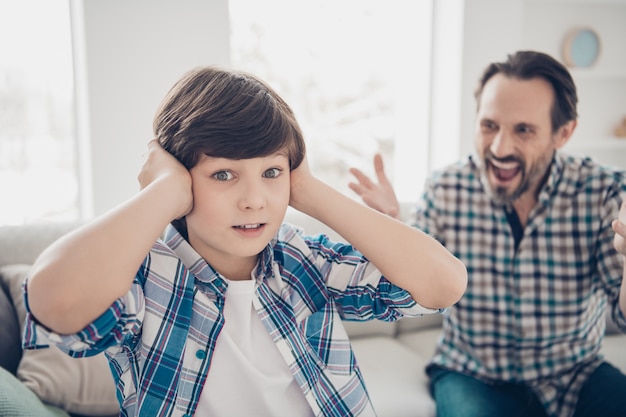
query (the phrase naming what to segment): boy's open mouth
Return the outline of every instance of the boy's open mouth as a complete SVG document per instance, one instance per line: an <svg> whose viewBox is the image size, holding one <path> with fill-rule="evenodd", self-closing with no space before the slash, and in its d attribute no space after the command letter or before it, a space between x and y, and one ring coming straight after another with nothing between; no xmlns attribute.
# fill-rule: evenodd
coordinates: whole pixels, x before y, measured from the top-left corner
<svg viewBox="0 0 626 417"><path fill-rule="evenodd" d="M255 229L258 229L264 226L266 224L260 223L256 223L258 224L248 224L232 226L236 229L249 230Z"/></svg>

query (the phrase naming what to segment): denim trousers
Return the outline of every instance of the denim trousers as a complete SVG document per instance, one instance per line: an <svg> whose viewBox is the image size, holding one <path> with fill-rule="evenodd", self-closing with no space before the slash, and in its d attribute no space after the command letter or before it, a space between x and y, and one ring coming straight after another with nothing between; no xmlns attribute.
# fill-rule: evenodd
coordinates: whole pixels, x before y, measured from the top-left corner
<svg viewBox="0 0 626 417"><path fill-rule="evenodd" d="M543 417L547 416L537 396L526 385L510 383L492 385L460 373L439 368L434 368L429 371L431 379L431 391L436 403L437 417ZM601 366L594 371L581 389L574 417L626 417L626 375L605 361Z"/></svg>

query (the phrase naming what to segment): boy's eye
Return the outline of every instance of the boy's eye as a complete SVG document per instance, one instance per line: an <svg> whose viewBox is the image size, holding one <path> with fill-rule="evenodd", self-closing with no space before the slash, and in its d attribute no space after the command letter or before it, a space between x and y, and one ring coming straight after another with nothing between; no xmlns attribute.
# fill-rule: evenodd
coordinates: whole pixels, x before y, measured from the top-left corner
<svg viewBox="0 0 626 417"><path fill-rule="evenodd" d="M275 178L279 176L282 170L278 168L273 168L266 170L263 175L266 178Z"/></svg>
<svg viewBox="0 0 626 417"><path fill-rule="evenodd" d="M212 175L212 177L219 181L227 181L233 179L233 175L231 172L227 171L218 171Z"/></svg>

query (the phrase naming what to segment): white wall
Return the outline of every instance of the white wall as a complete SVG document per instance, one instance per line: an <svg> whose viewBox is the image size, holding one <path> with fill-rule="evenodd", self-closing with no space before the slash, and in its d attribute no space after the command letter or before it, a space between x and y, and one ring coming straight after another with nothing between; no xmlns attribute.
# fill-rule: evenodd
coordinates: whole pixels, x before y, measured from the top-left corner
<svg viewBox="0 0 626 417"><path fill-rule="evenodd" d="M479 77L486 66L491 62L505 60L507 55L521 48L522 44L522 31L524 11L524 0L465 0L464 15L462 63L459 68L461 72L461 84L460 131L458 135L460 155L466 155L474 151L474 130L476 109L474 97L474 91Z"/></svg>
<svg viewBox="0 0 626 417"><path fill-rule="evenodd" d="M429 171L441 168L455 161L459 153L460 143L459 138L460 132L462 65L464 14L464 0L438 0L434 2L433 19L433 34L430 103L430 114L428 167Z"/></svg>
<svg viewBox="0 0 626 417"><path fill-rule="evenodd" d="M71 6L73 31L84 36L73 36L79 43L74 45L78 121L79 161L83 217L102 214L134 194L139 189L136 179L145 145L152 137L152 120L157 107L167 91L182 74L196 66L214 64L227 66L230 62L228 0L71 0Z"/></svg>
<svg viewBox="0 0 626 417"><path fill-rule="evenodd" d="M524 12L524 0L436 0L434 18L433 71L431 106L431 129L430 170L439 169L474 151L474 133L475 109L474 90L478 79L483 70L491 61L503 61L508 54L521 48L522 42L522 32Z"/></svg>

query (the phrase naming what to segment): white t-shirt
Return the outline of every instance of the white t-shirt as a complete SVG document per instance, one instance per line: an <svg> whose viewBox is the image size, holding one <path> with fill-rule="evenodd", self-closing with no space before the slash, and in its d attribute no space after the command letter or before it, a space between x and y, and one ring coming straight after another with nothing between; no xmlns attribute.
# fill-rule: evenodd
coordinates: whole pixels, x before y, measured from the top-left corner
<svg viewBox="0 0 626 417"><path fill-rule="evenodd" d="M254 309L252 304L255 288L255 280L229 281L224 308L225 324L218 338L205 385L200 396L196 415L236 417L243 416L270 416L275 417L314 416L312 411L288 367Z"/></svg>

